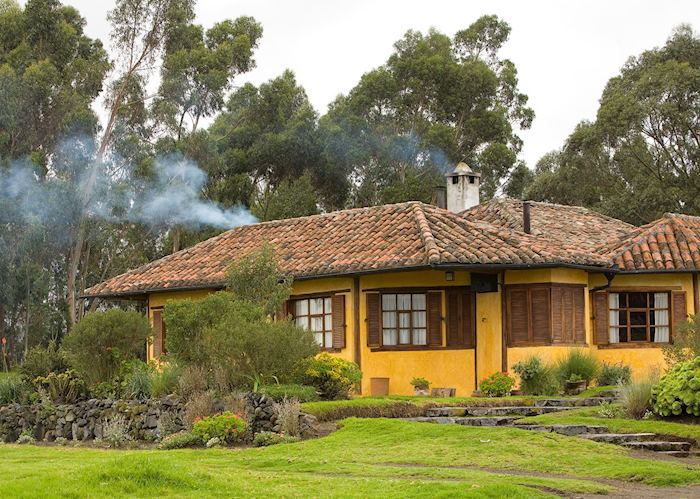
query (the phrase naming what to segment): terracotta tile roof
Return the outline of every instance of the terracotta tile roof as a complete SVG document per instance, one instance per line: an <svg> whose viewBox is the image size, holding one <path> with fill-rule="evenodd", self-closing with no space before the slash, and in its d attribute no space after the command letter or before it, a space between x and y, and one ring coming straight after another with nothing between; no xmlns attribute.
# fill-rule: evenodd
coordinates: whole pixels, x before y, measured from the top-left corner
<svg viewBox="0 0 700 499"><path fill-rule="evenodd" d="M676 214L665 214L661 219L636 229L626 237L600 247L599 252L607 257L623 271L691 271L700 270L700 217Z"/></svg>
<svg viewBox="0 0 700 499"><path fill-rule="evenodd" d="M604 266L607 262L598 255L565 246L553 241L511 229L474 221L442 209L416 202L339 211L320 215L261 223L235 228L189 248L108 280L85 291L85 296L111 296L140 294L171 289L219 287L223 285L226 271L231 262L267 241L275 246L282 269L298 278L302 278L443 265L505 265L524 266L557 265Z"/></svg>
<svg viewBox="0 0 700 499"><path fill-rule="evenodd" d="M531 233L565 245L585 250L594 251L607 241L617 240L632 231L637 227L580 206L571 206L531 201ZM510 198L496 198L460 213L470 220L481 220L496 225L523 231L523 201Z"/></svg>

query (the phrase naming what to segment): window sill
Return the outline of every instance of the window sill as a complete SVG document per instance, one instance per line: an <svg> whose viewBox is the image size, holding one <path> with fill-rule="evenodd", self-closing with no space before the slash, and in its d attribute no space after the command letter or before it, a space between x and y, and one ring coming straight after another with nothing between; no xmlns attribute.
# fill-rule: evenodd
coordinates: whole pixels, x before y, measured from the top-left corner
<svg viewBox="0 0 700 499"><path fill-rule="evenodd" d="M617 343L601 344L597 345L598 349L627 349L650 348L661 348L665 346L671 344L667 342L665 343L647 342L628 342L626 343Z"/></svg>
<svg viewBox="0 0 700 499"><path fill-rule="evenodd" d="M391 346L371 347L370 352L387 352L410 351L433 351L456 350L474 350L474 346L412 346L406 345L402 346Z"/></svg>
<svg viewBox="0 0 700 499"><path fill-rule="evenodd" d="M509 344L507 348L517 348L540 347L569 347L573 348L582 347L586 347L589 345L586 343L528 343L526 344Z"/></svg>

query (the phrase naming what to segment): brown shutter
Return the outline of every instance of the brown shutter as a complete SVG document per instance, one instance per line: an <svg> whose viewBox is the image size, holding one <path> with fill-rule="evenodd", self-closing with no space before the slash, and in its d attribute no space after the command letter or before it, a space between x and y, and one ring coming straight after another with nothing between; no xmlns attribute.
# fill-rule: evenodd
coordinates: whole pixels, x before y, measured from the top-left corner
<svg viewBox="0 0 700 499"><path fill-rule="evenodd" d="M332 344L334 349L341 349L345 347L346 328L345 313L345 296L341 294L335 294L332 298Z"/></svg>
<svg viewBox="0 0 700 499"><path fill-rule="evenodd" d="M593 333L593 339L596 344L609 344L608 313L608 294L606 291L592 292L592 304L594 324Z"/></svg>
<svg viewBox="0 0 700 499"><path fill-rule="evenodd" d="M506 293L506 306L509 341L511 345L522 345L529 343L529 329L528 296L528 289L523 289L507 288Z"/></svg>
<svg viewBox="0 0 700 499"><path fill-rule="evenodd" d="M442 291L429 291L427 294L427 316L428 338L428 345L433 346L442 346Z"/></svg>
<svg viewBox="0 0 700 499"><path fill-rule="evenodd" d="M151 313L153 314L154 348L154 357L156 358L160 357L163 352L163 329L162 310L155 310Z"/></svg>
<svg viewBox="0 0 700 499"><path fill-rule="evenodd" d="M531 324L532 322L532 341L536 343L551 343L550 289L544 288L535 288L530 290Z"/></svg>
<svg viewBox="0 0 700 499"><path fill-rule="evenodd" d="M473 348L475 343L474 338L473 295L469 290L461 289L448 289L446 293L447 311L446 324L447 333L446 346Z"/></svg>
<svg viewBox="0 0 700 499"><path fill-rule="evenodd" d="M381 318L382 314L381 309L381 295L377 292L366 292L366 313L367 335L367 344L371 347L377 347L381 346L381 327L382 323Z"/></svg>
<svg viewBox="0 0 700 499"><path fill-rule="evenodd" d="M672 294L672 336L676 335L680 326L687 321L686 294L684 291L674 291Z"/></svg>
<svg viewBox="0 0 700 499"><path fill-rule="evenodd" d="M284 320L288 318L289 316L290 310L290 306L292 302L292 300L285 300L282 304L281 308L275 315L275 320Z"/></svg>
<svg viewBox="0 0 700 499"><path fill-rule="evenodd" d="M551 290L551 311L552 343L565 343L564 328L564 323L565 319L563 310L564 292L564 288L555 285Z"/></svg>
<svg viewBox="0 0 700 499"><path fill-rule="evenodd" d="M577 343L585 344L586 340L585 321L586 323L585 312L585 291L583 287L579 288L574 288L573 293L574 317L574 341Z"/></svg>

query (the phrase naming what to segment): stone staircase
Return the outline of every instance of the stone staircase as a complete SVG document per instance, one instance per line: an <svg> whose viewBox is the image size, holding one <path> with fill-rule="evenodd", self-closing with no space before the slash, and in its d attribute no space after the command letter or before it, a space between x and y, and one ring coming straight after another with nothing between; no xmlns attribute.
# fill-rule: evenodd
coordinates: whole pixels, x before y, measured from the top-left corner
<svg viewBox="0 0 700 499"><path fill-rule="evenodd" d="M457 424L466 426L495 427L509 426L514 428L531 431L553 432L563 435L583 438L597 442L619 445L634 450L651 451L674 457L687 457L691 455L700 455L699 451L692 450L695 442L690 439L652 433L612 433L607 426L576 424L530 424L518 422L524 417L563 411L584 407L596 406L604 402L615 402L615 397L598 397L582 398L559 398L537 399L533 406L505 406L501 407L485 406L463 407L441 407L428 409L424 417L404 418L405 421L439 424Z"/></svg>

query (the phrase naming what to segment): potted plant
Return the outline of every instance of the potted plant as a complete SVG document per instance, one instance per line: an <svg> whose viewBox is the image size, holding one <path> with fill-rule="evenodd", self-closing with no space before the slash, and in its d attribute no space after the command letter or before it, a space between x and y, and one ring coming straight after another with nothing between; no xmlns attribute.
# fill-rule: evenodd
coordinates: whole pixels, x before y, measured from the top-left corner
<svg viewBox="0 0 700 499"><path fill-rule="evenodd" d="M429 395L429 387L431 383L426 379L422 377L414 377L410 383L414 388L414 392L416 396L425 396Z"/></svg>
<svg viewBox="0 0 700 499"><path fill-rule="evenodd" d="M565 391L567 394L574 395L578 394L586 390L588 381L579 375L574 373L565 381Z"/></svg>

